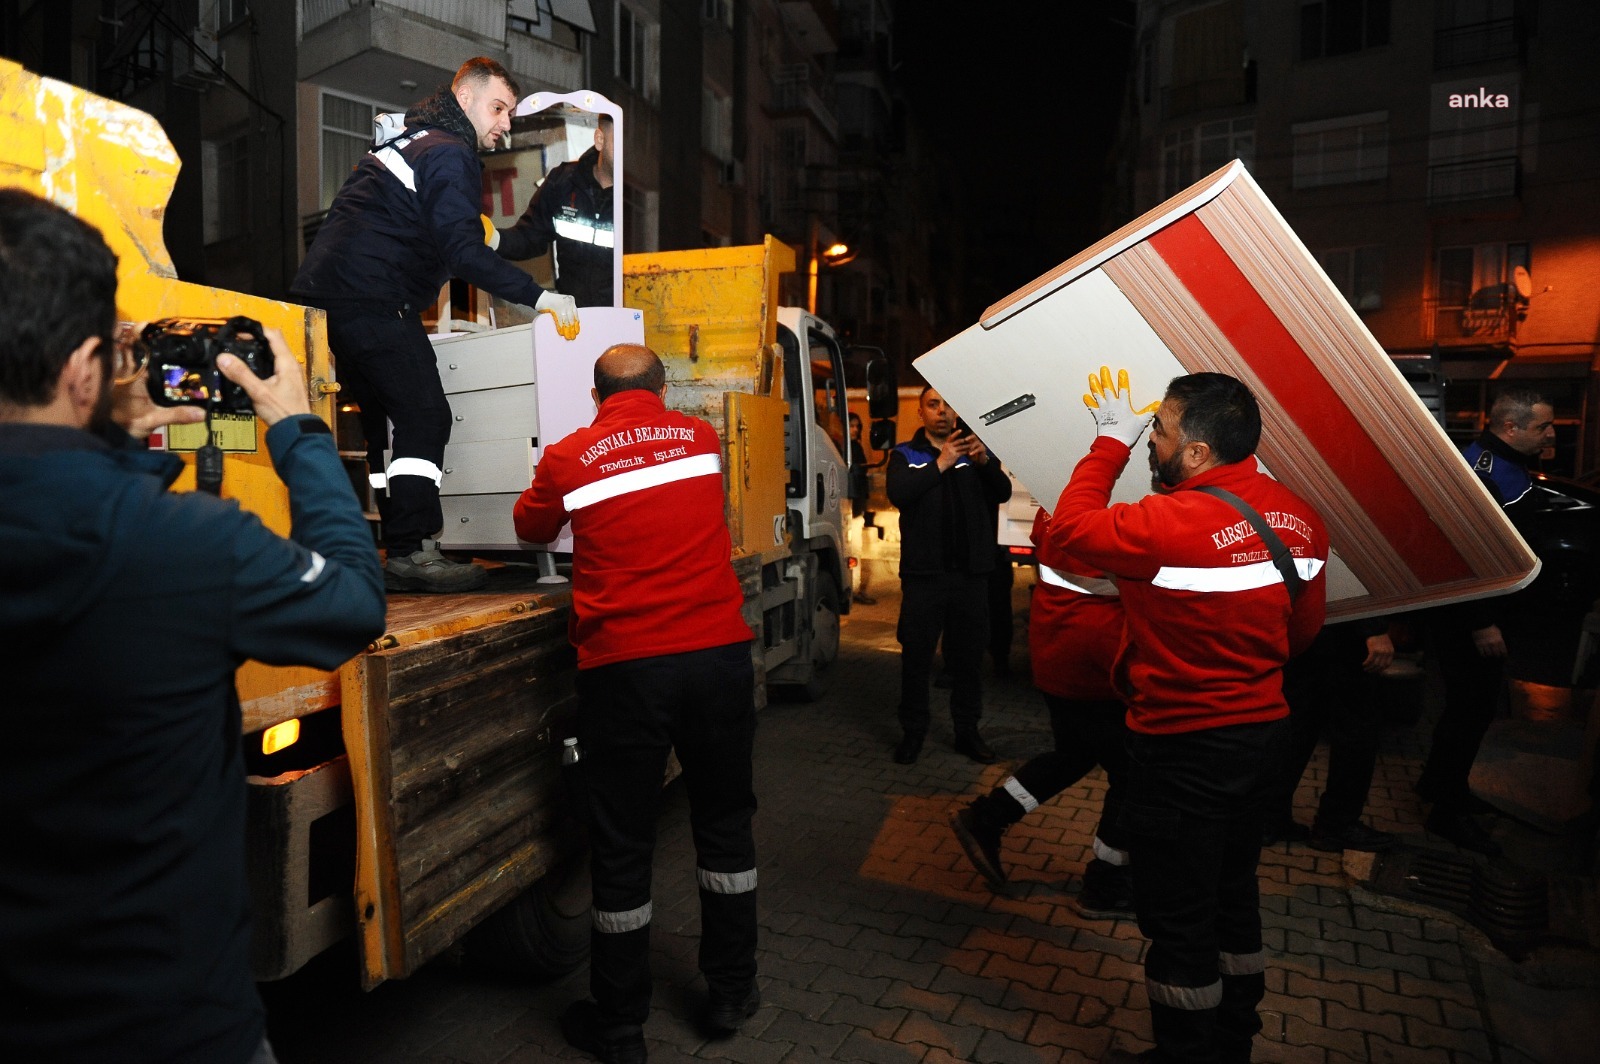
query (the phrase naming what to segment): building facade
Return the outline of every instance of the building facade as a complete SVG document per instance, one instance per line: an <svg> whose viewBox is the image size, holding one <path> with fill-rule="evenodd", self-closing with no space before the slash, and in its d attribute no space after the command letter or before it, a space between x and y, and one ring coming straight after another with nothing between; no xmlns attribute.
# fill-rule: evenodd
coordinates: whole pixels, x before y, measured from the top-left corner
<svg viewBox="0 0 1600 1064"><path fill-rule="evenodd" d="M1600 9L1581 0L1441 0L1413 5L1363 0L1140 0L1135 62L1122 142L1133 177L1132 217L1235 158L1241 159L1382 345L1427 399L1434 381L1443 381L1441 415L1452 437L1464 442L1481 430L1496 385L1513 380L1537 387L1553 400L1557 414L1558 443L1543 464L1551 472L1580 474L1600 467L1600 299L1600 140L1596 104L1582 83L1591 43L1600 33Z"/></svg>

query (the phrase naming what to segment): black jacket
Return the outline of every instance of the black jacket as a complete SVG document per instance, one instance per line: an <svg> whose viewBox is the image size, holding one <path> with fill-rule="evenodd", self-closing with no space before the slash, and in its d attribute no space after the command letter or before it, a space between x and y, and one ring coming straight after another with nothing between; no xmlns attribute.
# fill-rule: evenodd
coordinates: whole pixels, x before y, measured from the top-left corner
<svg viewBox="0 0 1600 1064"><path fill-rule="evenodd" d="M261 1041L263 1015L252 976L245 864L245 787L234 671L246 659L331 669L358 651L384 628L384 593L377 553L325 425L306 415L283 420L266 434L267 447L290 492L293 540L281 538L231 500L165 490L183 466L176 456L135 448L117 449L89 433L53 426L0 425L0 671L5 688L0 715L0 1057L14 1061L244 1064Z"/></svg>
<svg viewBox="0 0 1600 1064"><path fill-rule="evenodd" d="M949 470L941 474L936 465L938 453L920 427L910 441L898 445L890 454L886 476L888 497L899 512L901 539L900 575L928 575L946 572L984 574L993 571L996 558L998 506L1011 496L1011 481L996 458L980 465L963 457Z"/></svg>
<svg viewBox="0 0 1600 1064"><path fill-rule="evenodd" d="M502 230L498 253L506 259L523 260L545 252L553 241L556 247L556 290L574 298L578 306L613 306L614 252L613 188L602 187L593 175L599 153L592 147L575 162L564 163L552 170L536 190L522 216L511 229Z"/></svg>
<svg viewBox="0 0 1600 1064"><path fill-rule="evenodd" d="M543 291L527 274L495 254L486 243L482 219L482 166L476 151L476 131L447 88L407 111L404 135L376 145L360 161L335 198L292 285L290 294L307 303L324 308L347 303L408 304L419 310L433 303L445 281L455 276L509 301L532 306Z"/></svg>

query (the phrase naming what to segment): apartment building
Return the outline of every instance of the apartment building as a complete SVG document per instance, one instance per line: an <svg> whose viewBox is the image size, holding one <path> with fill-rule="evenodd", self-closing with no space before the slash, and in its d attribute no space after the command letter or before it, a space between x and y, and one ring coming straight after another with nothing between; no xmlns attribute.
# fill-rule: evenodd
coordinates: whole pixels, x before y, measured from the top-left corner
<svg viewBox="0 0 1600 1064"><path fill-rule="evenodd" d="M1497 383L1516 380L1539 387L1556 404L1558 439L1546 469L1577 474L1600 468L1600 299L1600 107L1583 82L1591 43L1600 31L1600 9L1582 0L1436 0L1404 4L1370 0L1140 0L1132 95L1122 139L1132 159L1134 215L1236 157L1240 157L1383 346L1425 393L1430 380L1443 379L1442 414L1451 436L1464 441L1479 432Z"/></svg>

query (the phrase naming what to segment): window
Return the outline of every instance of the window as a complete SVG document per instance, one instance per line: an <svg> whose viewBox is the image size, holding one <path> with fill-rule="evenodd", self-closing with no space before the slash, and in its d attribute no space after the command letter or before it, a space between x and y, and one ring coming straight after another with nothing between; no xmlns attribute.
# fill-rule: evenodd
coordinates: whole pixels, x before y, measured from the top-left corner
<svg viewBox="0 0 1600 1064"><path fill-rule="evenodd" d="M1366 114L1293 125L1293 187L1299 189L1381 179L1387 176L1388 112L1374 112Z"/></svg>
<svg viewBox="0 0 1600 1064"><path fill-rule="evenodd" d="M1389 0L1303 0L1300 11L1301 46L1300 59L1307 59L1353 53L1368 48L1387 44L1389 40Z"/></svg>
<svg viewBox="0 0 1600 1064"><path fill-rule="evenodd" d="M326 210L345 181L372 143L374 117L380 113L402 109L324 92L322 96L320 209Z"/></svg>
<svg viewBox="0 0 1600 1064"><path fill-rule="evenodd" d="M250 173L248 136L241 135L227 140L207 140L202 142L202 167L204 175L203 210L204 242L208 245L243 234L248 228L249 178Z"/></svg>
<svg viewBox="0 0 1600 1064"><path fill-rule="evenodd" d="M1162 152L1162 197L1166 198L1177 194L1194 182L1222 167L1235 158L1242 160L1248 168L1254 165L1254 121L1253 116L1202 123L1164 136Z"/></svg>
<svg viewBox="0 0 1600 1064"><path fill-rule="evenodd" d="M702 0L702 16L704 21L721 23L730 30L733 28L733 0Z"/></svg>
<svg viewBox="0 0 1600 1064"><path fill-rule="evenodd" d="M1345 299L1358 311L1379 309L1382 305L1383 248L1378 245L1352 248L1332 249L1317 253L1318 261Z"/></svg>
<svg viewBox="0 0 1600 1064"><path fill-rule="evenodd" d="M701 133L702 147L722 164L733 160L732 135L732 101L730 97L721 95L708 86L702 86Z"/></svg>
<svg viewBox="0 0 1600 1064"><path fill-rule="evenodd" d="M615 76L635 92L652 102L659 96L659 27L623 0L615 0Z"/></svg>
<svg viewBox="0 0 1600 1064"><path fill-rule="evenodd" d="M1439 248L1434 292L1440 307L1469 307L1479 303L1500 304L1517 267L1530 268L1529 244L1523 243L1495 243Z"/></svg>

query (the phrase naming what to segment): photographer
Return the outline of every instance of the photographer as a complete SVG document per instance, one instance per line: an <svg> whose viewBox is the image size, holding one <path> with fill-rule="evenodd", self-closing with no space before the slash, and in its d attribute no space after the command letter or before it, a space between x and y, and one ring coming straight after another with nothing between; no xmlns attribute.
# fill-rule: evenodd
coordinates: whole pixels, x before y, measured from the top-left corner
<svg viewBox="0 0 1600 1064"><path fill-rule="evenodd" d="M275 330L264 330L278 369L263 381L230 354L218 358L219 369L251 397L276 469L289 489L294 534L282 539L231 500L165 490L184 468L177 456L147 450L133 440L161 425L202 419L195 407L156 408L142 379L115 384L116 260L94 228L28 192L0 190L0 532L0 672L5 684L0 774L0 1060L254 1064L273 1060L251 971L244 842L246 799L234 670L245 660L333 669L383 630L382 570L325 423L310 415L303 372Z"/></svg>

